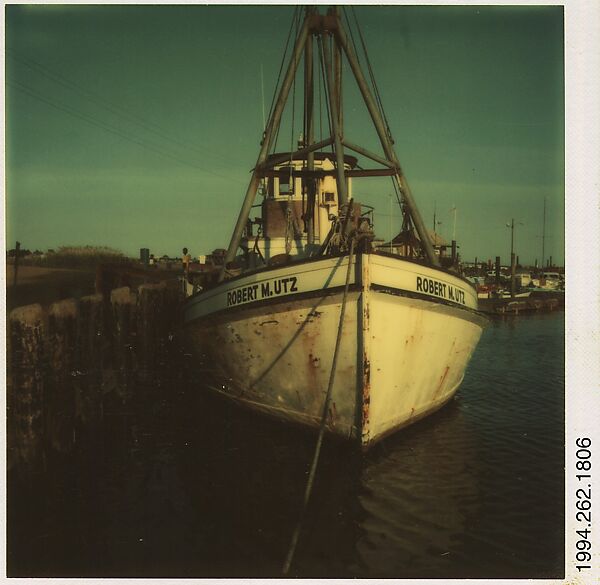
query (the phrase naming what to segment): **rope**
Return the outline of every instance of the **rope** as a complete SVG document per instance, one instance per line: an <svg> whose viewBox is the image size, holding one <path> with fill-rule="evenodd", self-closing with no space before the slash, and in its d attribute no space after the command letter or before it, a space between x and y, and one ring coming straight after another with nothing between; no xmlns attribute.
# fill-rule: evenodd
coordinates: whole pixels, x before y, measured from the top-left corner
<svg viewBox="0 0 600 585"><path fill-rule="evenodd" d="M374 75L368 54L365 41L353 6L350 7L350 8L354 17L356 28L361 42L371 81L374 91L379 111L385 123L388 136L393 143L391 131L385 112L378 87Z"/></svg>
<svg viewBox="0 0 600 585"><path fill-rule="evenodd" d="M360 39L366 63L378 110L384 122L389 139L393 142L391 131L387 117L384 110L380 92L376 82L372 67L368 55L366 44L353 6L350 7L359 39ZM402 205L403 199L403 194L401 185L399 184L398 177L394 175L391 179L397 202L404 216L405 213ZM358 62L360 63L359 53L357 45L352 31L352 27L345 8L342 8L343 13L351 39L351 43L355 53Z"/></svg>
<svg viewBox="0 0 600 585"><path fill-rule="evenodd" d="M291 252L291 243L290 234L292 227L291 213L290 202L290 195L288 198L286 209L286 220L285 243L285 253L289 256Z"/></svg>
<svg viewBox="0 0 600 585"><path fill-rule="evenodd" d="M311 495L323 440L329 407L336 370L339 351L341 342L347 297L348 293L355 240L352 237L348 258L348 265L344 291L340 313L339 323L330 376L321 420L319 433L304 495L302 511L294 532L292 538L282 571L283 575L287 575L294 557L295 550L302 527L307 505Z"/></svg>
<svg viewBox="0 0 600 585"><path fill-rule="evenodd" d="M258 254L262 262L266 265L266 262L263 256L259 246L258 244L260 237L262 234L262 225L261 223L258 227L256 237L254 242L253 251Z"/></svg>
<svg viewBox="0 0 600 585"><path fill-rule="evenodd" d="M285 62L286 57L292 32L294 28L294 24L296 23L297 14L296 13L298 9L296 8L293 13L292 20L288 34L283 55L282 58L274 92L273 94L268 116L266 120L270 120L273 112L273 108L275 103L275 99L281 78L281 76Z"/></svg>
<svg viewBox="0 0 600 585"><path fill-rule="evenodd" d="M275 92L273 95L269 117L270 122L272 112L274 108L275 100L278 93L280 79L287 52L288 45L291 34L294 29L294 24L296 27L294 42L297 42L298 30L299 7L297 7L294 12L293 18L291 24L285 51L281 65ZM271 151L273 153L277 151L277 146L281 124L279 124L276 129ZM293 49L292 52L292 57L290 60L290 65L293 57Z"/></svg>
<svg viewBox="0 0 600 585"><path fill-rule="evenodd" d="M333 128L330 113L330 109L331 97L329 96L327 83L326 79L324 50L326 50L321 35L317 39L318 43L318 47L319 53L321 74L323 86L323 91L325 102L325 109L327 116L327 120L329 131L329 136L333 138Z"/></svg>
<svg viewBox="0 0 600 585"><path fill-rule="evenodd" d="M294 147L295 135L294 137L295 129L295 112L296 90L296 75L294 75L293 82L292 97L291 120L291 137L290 154L290 180L291 182L292 166L292 155L295 149ZM298 34L299 22L299 18L297 18L296 23L296 27L295 38L297 39Z"/></svg>

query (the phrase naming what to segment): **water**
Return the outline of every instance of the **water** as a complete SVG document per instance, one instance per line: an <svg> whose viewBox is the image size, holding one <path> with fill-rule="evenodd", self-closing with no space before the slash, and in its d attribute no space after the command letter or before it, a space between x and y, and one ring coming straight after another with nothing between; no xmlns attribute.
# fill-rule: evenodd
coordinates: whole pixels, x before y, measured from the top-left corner
<svg viewBox="0 0 600 585"><path fill-rule="evenodd" d="M436 414L396 434L362 457L344 444L325 442L313 494L291 570L292 577L557 578L563 574L564 554L564 313L553 313L493 322L484 334L456 398ZM129 383L125 402L121 391L112 402L106 402L101 437L79 442L75 454L50 460L47 471L28 479L9 474L7 570L10 576L196 577L278 577L298 515L316 436L253 415L208 396L189 380L191 373L184 355L161 367L143 382Z"/></svg>

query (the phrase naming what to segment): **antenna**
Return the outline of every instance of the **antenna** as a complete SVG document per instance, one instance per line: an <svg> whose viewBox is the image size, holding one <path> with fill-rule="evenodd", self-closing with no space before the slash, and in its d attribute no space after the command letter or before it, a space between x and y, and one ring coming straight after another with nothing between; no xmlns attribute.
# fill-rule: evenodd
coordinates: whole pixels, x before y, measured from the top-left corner
<svg viewBox="0 0 600 585"><path fill-rule="evenodd" d="M262 112L262 123L263 121L262 127L263 131L264 131L266 127L265 108L264 85L264 76L263 65L261 62L261 68L260 66L261 74L261 90Z"/></svg>

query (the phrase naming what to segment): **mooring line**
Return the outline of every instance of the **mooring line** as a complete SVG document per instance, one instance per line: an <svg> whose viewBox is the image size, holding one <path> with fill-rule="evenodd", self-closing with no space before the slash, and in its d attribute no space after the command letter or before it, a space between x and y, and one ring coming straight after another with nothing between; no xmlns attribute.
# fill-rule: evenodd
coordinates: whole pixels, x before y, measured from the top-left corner
<svg viewBox="0 0 600 585"><path fill-rule="evenodd" d="M331 371L322 415L319 433L304 495L302 511L291 540L290 546L282 570L283 575L287 575L289 571L294 555L298 540L302 527L307 506L312 490L317 467L320 455L321 446L323 440L331 396L336 371L339 348L340 347L346 306L355 241L355 237L352 237L350 247L345 285L341 308L336 342L334 352Z"/></svg>

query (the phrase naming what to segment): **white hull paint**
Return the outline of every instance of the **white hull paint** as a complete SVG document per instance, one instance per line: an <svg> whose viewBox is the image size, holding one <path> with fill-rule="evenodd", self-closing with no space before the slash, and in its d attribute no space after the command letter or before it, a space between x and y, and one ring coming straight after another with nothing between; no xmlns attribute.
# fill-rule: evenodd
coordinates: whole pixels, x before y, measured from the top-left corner
<svg viewBox="0 0 600 585"><path fill-rule="evenodd" d="M327 424L329 431L346 438L356 440L366 447L396 429L411 423L437 409L451 398L458 388L486 321L477 311L476 292L469 284L454 275L395 257L362 253L353 259L343 332ZM279 418L314 427L319 425L330 374L349 257L345 256L311 261L264 270L227 281L212 289L190 297L186 303L185 324L191 347L212 369L220 393L236 401Z"/></svg>

